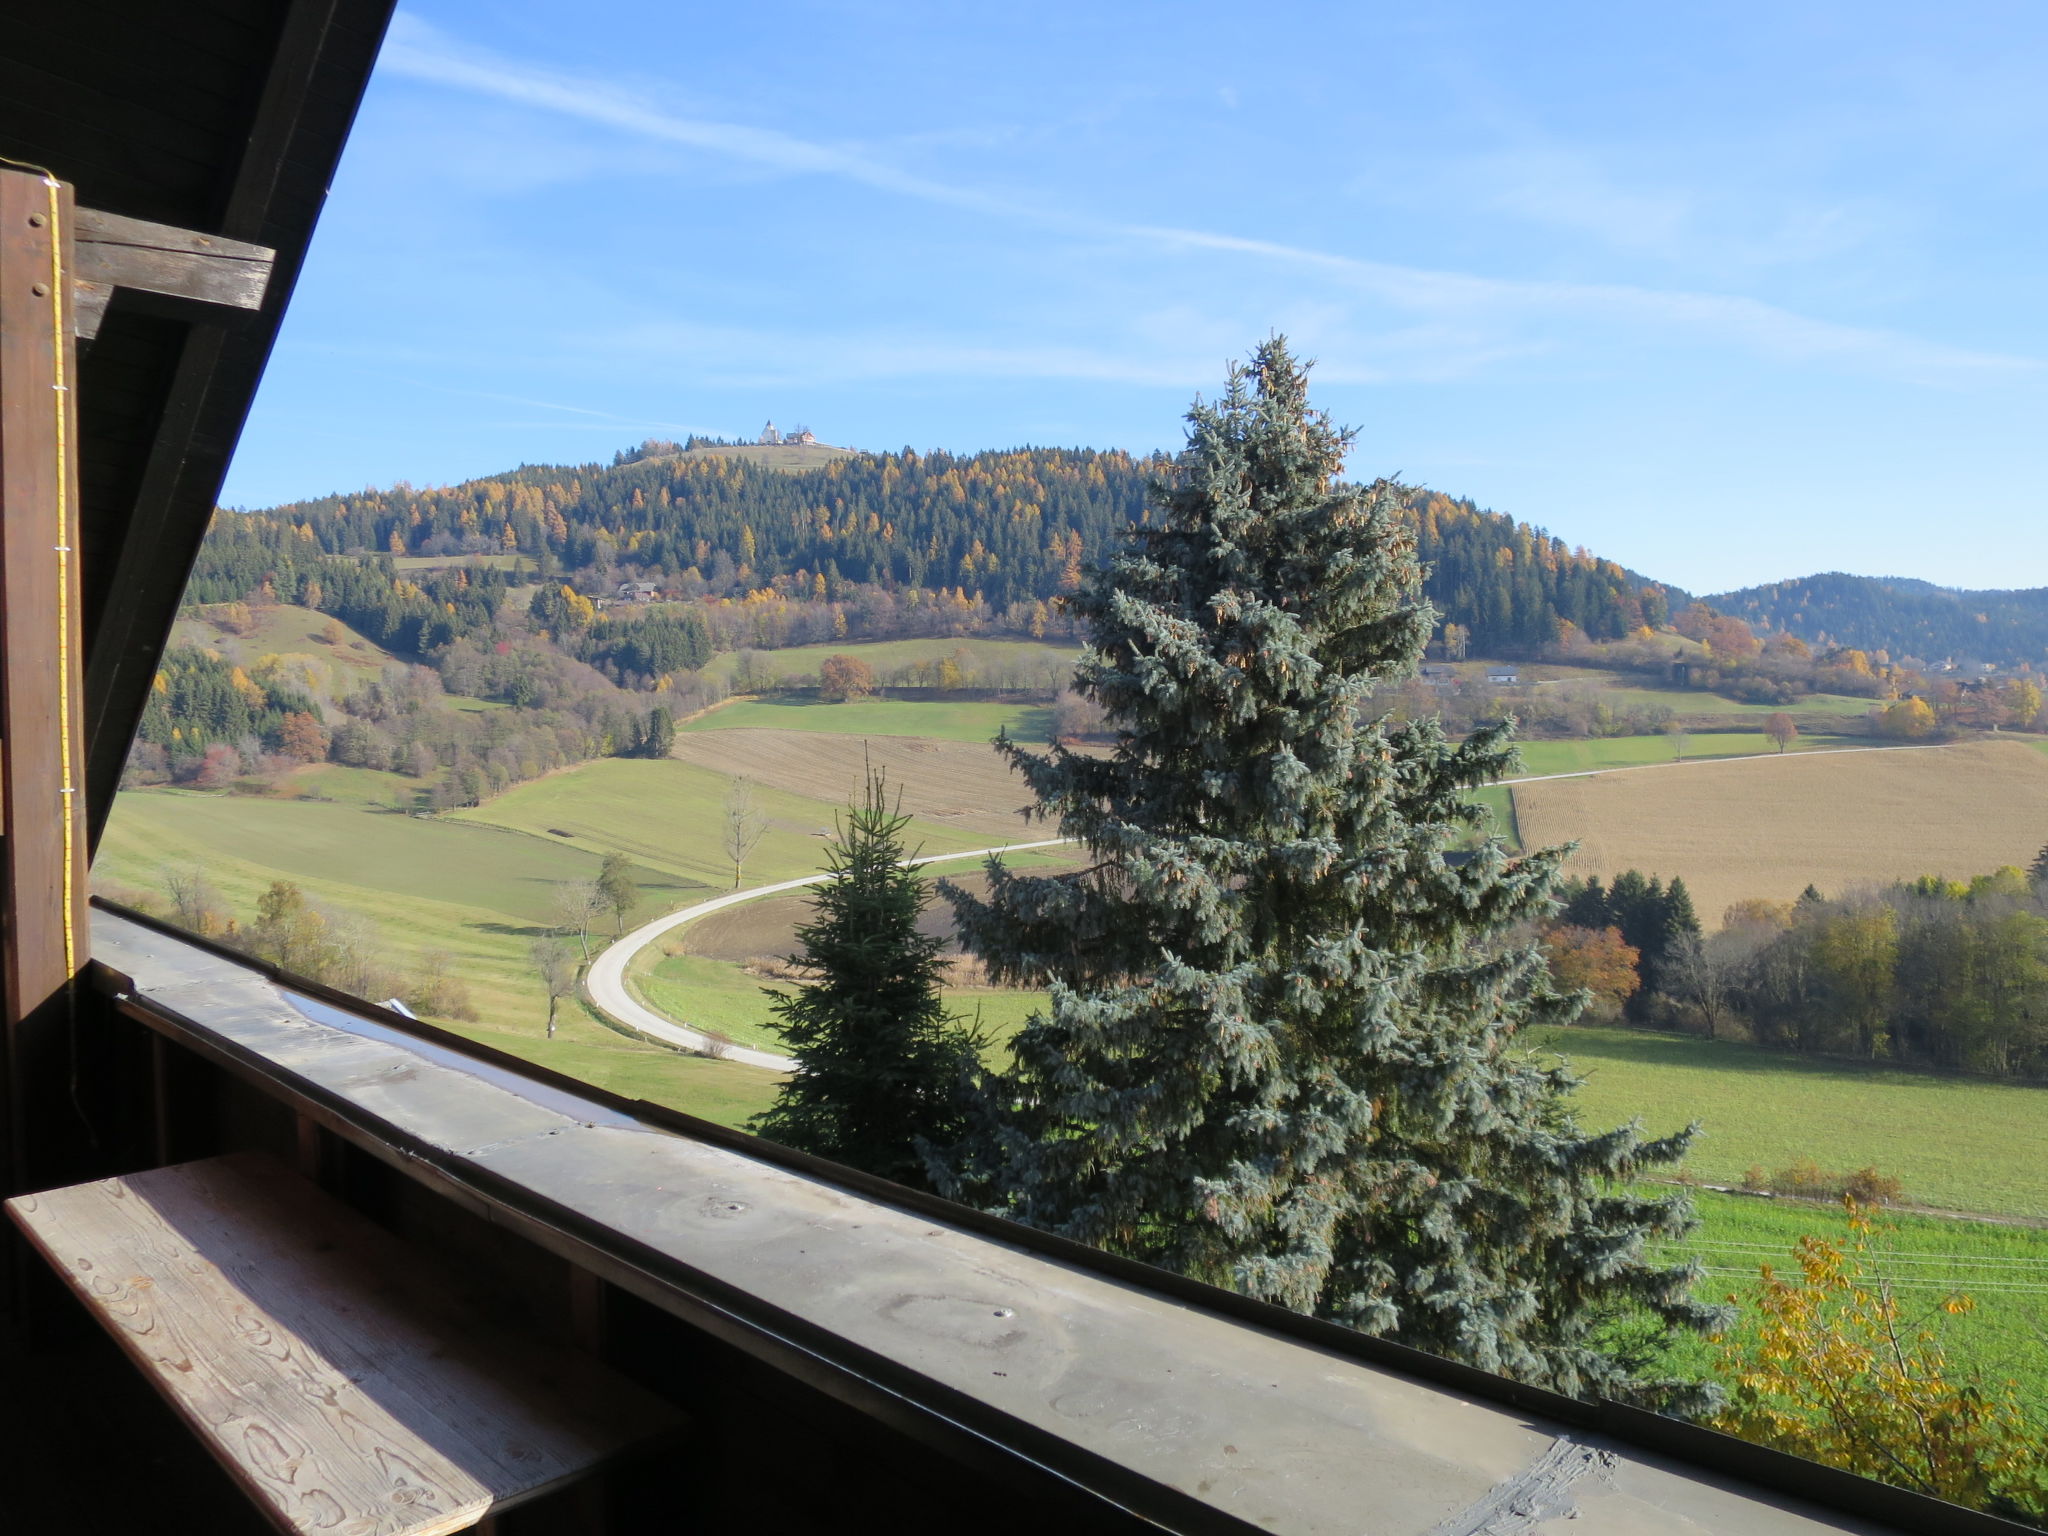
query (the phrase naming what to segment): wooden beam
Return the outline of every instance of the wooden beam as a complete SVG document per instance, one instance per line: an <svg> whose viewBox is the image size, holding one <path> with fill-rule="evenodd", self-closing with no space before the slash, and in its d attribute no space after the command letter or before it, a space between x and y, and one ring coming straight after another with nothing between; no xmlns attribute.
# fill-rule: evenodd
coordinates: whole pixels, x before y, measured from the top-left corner
<svg viewBox="0 0 2048 1536"><path fill-rule="evenodd" d="M0 1029L5 1035L8 1184L20 1190L43 1171L60 1170L79 1128L67 1092L73 980L88 958L81 629L77 523L79 442L70 300L73 189L28 172L0 171L0 742L0 803L7 835L0 842Z"/></svg>
<svg viewBox="0 0 2048 1536"><path fill-rule="evenodd" d="M253 325L192 325L170 370L152 446L120 515L124 528L117 554L90 577L96 619L88 665L88 820L95 840L110 810L129 747L175 617L183 583L165 574L190 571L227 465L312 234L311 207L324 198L394 0L278 0L275 52L234 166L225 168L216 227L225 238L277 248L275 265Z"/></svg>
<svg viewBox="0 0 2048 1536"><path fill-rule="evenodd" d="M260 310L276 255L267 247L89 209L78 209L75 221L74 275L78 285L76 335L87 339L96 333L107 299L94 290L122 288L205 305L250 311Z"/></svg>

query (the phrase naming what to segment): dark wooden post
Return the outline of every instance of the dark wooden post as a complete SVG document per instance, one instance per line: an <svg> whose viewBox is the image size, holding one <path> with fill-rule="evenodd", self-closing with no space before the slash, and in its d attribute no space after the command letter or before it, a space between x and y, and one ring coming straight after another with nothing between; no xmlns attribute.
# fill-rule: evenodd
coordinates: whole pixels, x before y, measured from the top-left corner
<svg viewBox="0 0 2048 1536"><path fill-rule="evenodd" d="M0 170L0 817L0 1027L5 1033L5 1180L11 1194L63 1173L85 1132L73 1093L73 981L89 955L84 805L78 528L78 422L71 286L72 188L31 172Z"/></svg>

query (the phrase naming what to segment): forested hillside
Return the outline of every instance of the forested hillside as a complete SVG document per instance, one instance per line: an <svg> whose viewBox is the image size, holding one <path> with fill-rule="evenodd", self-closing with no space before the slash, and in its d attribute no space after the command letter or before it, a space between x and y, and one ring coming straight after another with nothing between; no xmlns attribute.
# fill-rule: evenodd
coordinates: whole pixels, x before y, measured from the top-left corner
<svg viewBox="0 0 2048 1536"><path fill-rule="evenodd" d="M1872 578L1832 572L1723 594L1704 600L1716 609L1762 627L1795 634L1811 643L1890 652L1895 657L1912 655L1930 662L1950 657L2007 664L2040 663L2048 654L2048 588L2021 590L1961 590L1903 578Z"/></svg>
<svg viewBox="0 0 2048 1536"><path fill-rule="evenodd" d="M902 609L938 604L980 610L997 622L1043 630L1046 602L1077 584L1082 567L1143 512L1147 481L1172 472L1170 460L1088 450L1022 449L971 455L871 454L793 473L726 456L652 454L611 465L521 469L454 487L392 490L316 500L224 520L200 568L205 600L229 600L275 565L274 587L321 568L321 557L516 554L532 560L544 576L595 597L622 580L653 580L675 596L864 606L867 634L885 633ZM1428 594L1479 650L1518 650L1557 638L1565 622L1598 640L1666 621L1674 593L1524 524L1437 493L1417 491L1407 499L1423 558L1432 568ZM352 594L358 611L378 610L365 632L402 633L418 585L387 565L382 605ZM419 594L445 605L447 591Z"/></svg>

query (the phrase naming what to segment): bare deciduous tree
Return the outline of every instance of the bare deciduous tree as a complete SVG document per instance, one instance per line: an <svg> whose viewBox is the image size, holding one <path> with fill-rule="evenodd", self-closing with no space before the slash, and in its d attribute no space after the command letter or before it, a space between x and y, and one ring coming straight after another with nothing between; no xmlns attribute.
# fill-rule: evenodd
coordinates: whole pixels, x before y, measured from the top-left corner
<svg viewBox="0 0 2048 1536"><path fill-rule="evenodd" d="M1688 933L1675 937L1661 969L1662 984L1673 996L1697 1009L1706 1025L1708 1038L1717 1038L1724 1020L1737 1008L1744 985L1759 953L1777 930L1754 924L1732 924L1709 936Z"/></svg>
<svg viewBox="0 0 2048 1536"><path fill-rule="evenodd" d="M561 883L556 887L552 904L552 910L556 926L564 932L574 932L578 938L583 962L587 964L591 959L587 934L591 923L605 905L604 895L595 880L576 880Z"/></svg>
<svg viewBox="0 0 2048 1536"><path fill-rule="evenodd" d="M535 940L530 949L531 959L548 995L547 1038L553 1038L556 1032L557 1010L561 999L573 995L576 989L578 969L574 954L559 935L548 933Z"/></svg>
<svg viewBox="0 0 2048 1536"><path fill-rule="evenodd" d="M225 901L203 871L196 867L182 871L167 867L162 870L160 878L171 900L176 921L180 927L202 936L211 936L226 927Z"/></svg>
<svg viewBox="0 0 2048 1536"><path fill-rule="evenodd" d="M733 889L740 889L745 864L767 829L766 817L754 806L750 781L741 777L734 779L726 797L723 813L723 833L724 849L734 868Z"/></svg>

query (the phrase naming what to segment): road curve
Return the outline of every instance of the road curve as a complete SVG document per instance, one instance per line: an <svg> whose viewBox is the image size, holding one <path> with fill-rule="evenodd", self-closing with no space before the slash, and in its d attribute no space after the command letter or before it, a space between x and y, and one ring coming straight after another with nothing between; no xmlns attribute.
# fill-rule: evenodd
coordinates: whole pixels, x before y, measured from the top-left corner
<svg viewBox="0 0 2048 1536"><path fill-rule="evenodd" d="M632 930L606 948L590 966L585 979L586 995L602 1012L634 1032L693 1051L705 1052L712 1043L706 1035L661 1016L633 997L625 983L626 968L638 952L672 930L728 907L832 879L830 871L821 871L805 877L741 890L668 913ZM1057 846L1072 839L1051 839L927 856L903 861L914 866ZM719 1054L725 1059L780 1072L796 1070L793 1059L757 1049L728 1045Z"/></svg>
<svg viewBox="0 0 2048 1536"><path fill-rule="evenodd" d="M591 965L585 980L586 996L602 1012L634 1032L693 1051L704 1052L712 1044L706 1035L664 1017L632 997L625 983L626 969L637 952L670 931L730 906L814 884L832 877L822 871L797 879L741 890L666 914L631 931L605 949ZM1658 768L1701 767L1716 763L1750 761L1760 757L1827 755L1848 752L1919 750L1944 750L1949 744L1820 749L1802 753L1769 753L1627 765L1516 778L1497 782L1507 786ZM924 857L905 861L907 865L922 865L1060 845L1073 839L1056 838ZM757 1049L728 1044L719 1054L725 1059L780 1072L796 1070L793 1059Z"/></svg>

